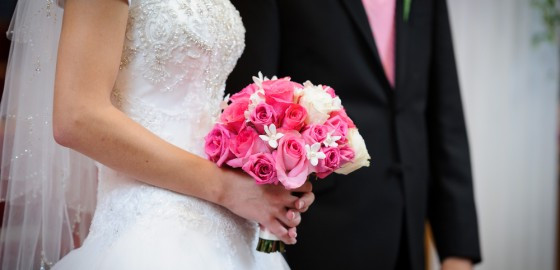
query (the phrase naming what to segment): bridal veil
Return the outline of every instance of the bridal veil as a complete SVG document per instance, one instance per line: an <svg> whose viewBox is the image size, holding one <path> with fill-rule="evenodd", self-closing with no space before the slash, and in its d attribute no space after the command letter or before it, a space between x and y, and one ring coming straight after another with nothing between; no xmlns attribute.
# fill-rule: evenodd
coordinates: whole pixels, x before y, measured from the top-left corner
<svg viewBox="0 0 560 270"><path fill-rule="evenodd" d="M0 109L0 134L2 138L2 151L0 173L0 198L5 204L2 228L0 238L0 269L48 269L51 264L80 244L87 234L90 222L95 206L97 183L97 171L94 161L74 151L59 145L54 141L52 127L53 96L58 44L63 14L62 5L54 0L19 0L7 36L12 40L4 89Z"/></svg>

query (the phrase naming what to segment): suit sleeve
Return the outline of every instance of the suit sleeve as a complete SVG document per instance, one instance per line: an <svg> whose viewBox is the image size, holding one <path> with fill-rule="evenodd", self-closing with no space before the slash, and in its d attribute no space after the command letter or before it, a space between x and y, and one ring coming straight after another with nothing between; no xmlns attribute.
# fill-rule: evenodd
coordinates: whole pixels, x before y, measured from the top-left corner
<svg viewBox="0 0 560 270"><path fill-rule="evenodd" d="M271 77L277 74L279 62L280 44L280 31L278 10L276 0L233 0L231 1L240 13L244 25L246 30L245 41L246 46L243 54L239 60L235 68L228 78L227 83L226 92L232 94L240 90L252 82L252 76L255 76L260 71L266 76Z"/></svg>
<svg viewBox="0 0 560 270"><path fill-rule="evenodd" d="M475 264L481 261L476 210L474 198L469 149L455 60L447 6L445 0L435 0L432 60L430 73L430 88L427 118L429 127L430 147L430 159L432 175L430 190L428 215L436 246L441 260L450 257L457 257L470 258Z"/></svg>

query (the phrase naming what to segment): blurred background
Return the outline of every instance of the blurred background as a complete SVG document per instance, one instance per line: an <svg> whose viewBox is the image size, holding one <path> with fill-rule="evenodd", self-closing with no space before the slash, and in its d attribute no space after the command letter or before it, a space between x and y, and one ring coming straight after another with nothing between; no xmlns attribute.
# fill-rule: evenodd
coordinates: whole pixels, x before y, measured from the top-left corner
<svg viewBox="0 0 560 270"><path fill-rule="evenodd" d="M462 92L471 147L475 187L484 262L475 269L486 270L506 269L511 270L560 270L558 262L558 205L559 183L558 173L559 133L560 48L559 44L560 16L560 0L448 0ZM0 0L0 85L4 84L5 70L10 43L5 36L16 0ZM437 270L437 253L432 250L427 254L429 267Z"/></svg>
<svg viewBox="0 0 560 270"><path fill-rule="evenodd" d="M560 269L557 265L558 205L558 134L559 53L558 32L560 25L559 0L448 0L456 54L473 164L475 193L478 210L483 262L478 269Z"/></svg>

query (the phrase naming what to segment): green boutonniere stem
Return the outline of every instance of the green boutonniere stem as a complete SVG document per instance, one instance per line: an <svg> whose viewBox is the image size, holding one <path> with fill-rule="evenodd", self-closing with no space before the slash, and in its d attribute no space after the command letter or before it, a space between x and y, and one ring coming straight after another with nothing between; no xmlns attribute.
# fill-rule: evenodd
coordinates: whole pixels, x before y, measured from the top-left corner
<svg viewBox="0 0 560 270"><path fill-rule="evenodd" d="M412 0L404 0L403 14L403 18L405 22L408 22L410 13L411 5Z"/></svg>

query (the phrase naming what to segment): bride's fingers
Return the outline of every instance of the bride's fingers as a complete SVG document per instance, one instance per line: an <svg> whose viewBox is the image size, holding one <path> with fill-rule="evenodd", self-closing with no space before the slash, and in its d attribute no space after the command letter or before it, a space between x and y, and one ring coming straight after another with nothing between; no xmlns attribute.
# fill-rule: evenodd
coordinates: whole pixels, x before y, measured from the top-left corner
<svg viewBox="0 0 560 270"><path fill-rule="evenodd" d="M286 194L286 196L282 198L283 204L284 207L289 208L294 208L295 203L299 200L300 200L300 197L289 194Z"/></svg>
<svg viewBox="0 0 560 270"><path fill-rule="evenodd" d="M281 211L280 216L276 217L287 227L290 228L295 227L299 225L301 221L301 217L300 213L294 210L290 209L283 211Z"/></svg>
<svg viewBox="0 0 560 270"><path fill-rule="evenodd" d="M299 199L295 201L294 205L295 209L301 213L303 213L307 211L310 205L314 202L315 198L315 197L314 193L310 192L306 192L308 193L304 193Z"/></svg>
<svg viewBox="0 0 560 270"><path fill-rule="evenodd" d="M265 224L264 225L269 231L277 237L283 242L287 244L294 244L297 242L296 241L295 237L291 237L288 233L288 229L285 228L278 220L274 219L272 219L272 220Z"/></svg>
<svg viewBox="0 0 560 270"><path fill-rule="evenodd" d="M288 229L288 234L290 237L295 239L296 237L297 239L297 227L293 227L293 228Z"/></svg>

